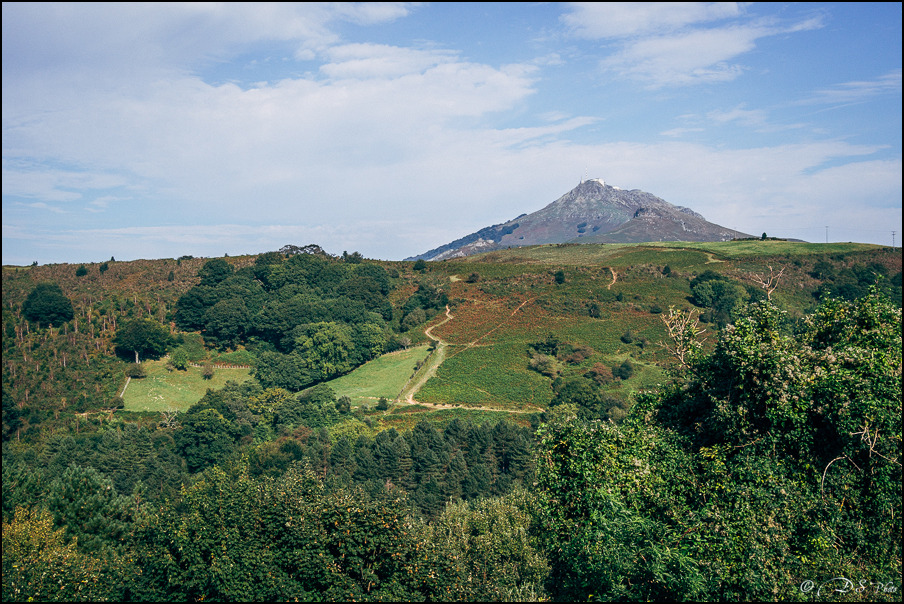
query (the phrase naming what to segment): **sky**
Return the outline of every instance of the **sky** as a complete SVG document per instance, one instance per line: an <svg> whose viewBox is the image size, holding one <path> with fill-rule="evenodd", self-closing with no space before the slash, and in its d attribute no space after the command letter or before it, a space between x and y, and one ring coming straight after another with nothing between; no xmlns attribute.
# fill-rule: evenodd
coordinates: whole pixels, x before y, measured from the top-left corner
<svg viewBox="0 0 904 604"><path fill-rule="evenodd" d="M541 209L587 178L598 178L623 189L641 189L740 232L821 242L847 241L902 245L902 3L172 3L2 3L2 263L15 265L253 254L314 242L333 254L359 252L369 258L400 261L484 228Z"/></svg>

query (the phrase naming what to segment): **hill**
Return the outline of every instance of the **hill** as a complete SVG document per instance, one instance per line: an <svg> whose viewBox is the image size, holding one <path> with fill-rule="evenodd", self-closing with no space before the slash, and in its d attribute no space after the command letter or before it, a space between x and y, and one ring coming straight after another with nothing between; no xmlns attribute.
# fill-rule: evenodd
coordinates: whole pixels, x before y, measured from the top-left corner
<svg viewBox="0 0 904 604"><path fill-rule="evenodd" d="M900 358L901 254L880 246L754 240L704 243L552 244L500 250L441 262L373 262L354 254L337 258L301 250L241 257L3 268L3 600L337 600L726 600L793 599L845 577L873 577L894 589L869 596L894 602L901 561ZM116 351L117 331L135 322L169 327L169 357L133 366L131 351ZM690 320L691 341L670 339L683 316ZM212 375L186 363L219 365ZM34 291L54 303L36 309Z"/></svg>
<svg viewBox="0 0 904 604"><path fill-rule="evenodd" d="M583 243L622 243L658 241L724 241L751 236L707 221L699 214L688 208L673 205L654 195L638 190L626 190L612 186L599 179L585 180L572 190L540 210L530 214L524 214L508 222L484 228L467 236L409 259L442 260L511 247L570 242Z"/></svg>

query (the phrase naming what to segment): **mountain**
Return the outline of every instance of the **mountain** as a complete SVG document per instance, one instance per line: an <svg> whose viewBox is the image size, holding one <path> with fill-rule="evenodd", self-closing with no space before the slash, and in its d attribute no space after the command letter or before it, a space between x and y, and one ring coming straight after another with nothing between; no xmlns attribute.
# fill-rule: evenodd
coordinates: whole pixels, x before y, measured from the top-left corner
<svg viewBox="0 0 904 604"><path fill-rule="evenodd" d="M556 243L623 243L657 241L722 241L753 236L708 222L699 214L687 208L673 205L654 195L638 190L626 190L606 184L602 179L590 179L582 182L575 188L537 212L526 214L504 223L487 227L469 235L406 260L441 260L512 247Z"/></svg>

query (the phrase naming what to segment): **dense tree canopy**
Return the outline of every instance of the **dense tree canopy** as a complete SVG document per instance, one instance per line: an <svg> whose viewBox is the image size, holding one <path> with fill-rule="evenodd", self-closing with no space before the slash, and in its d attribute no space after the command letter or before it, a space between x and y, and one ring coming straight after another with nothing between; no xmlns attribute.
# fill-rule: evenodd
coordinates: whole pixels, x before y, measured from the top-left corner
<svg viewBox="0 0 904 604"><path fill-rule="evenodd" d="M71 320L75 316L71 301L65 295L59 285L52 283L40 283L31 291L23 304L23 314L27 320L44 325L58 326Z"/></svg>
<svg viewBox="0 0 904 604"><path fill-rule="evenodd" d="M854 303L830 301L797 327L770 303L759 303L726 329L712 353L702 355L700 347L686 346L687 369L671 387L642 397L636 410L619 425L582 421L563 409L556 420L541 428L538 471L543 527L558 599L671 599L770 600L805 596L797 590L804 581L828 581L833 576L867 576L881 582L900 576L901 542L901 311L874 293Z"/></svg>
<svg viewBox="0 0 904 604"><path fill-rule="evenodd" d="M165 353L170 343L170 336L168 330L156 320L144 318L128 321L117 330L114 341L118 348L124 351L134 353L136 363L140 362L140 356L159 357Z"/></svg>

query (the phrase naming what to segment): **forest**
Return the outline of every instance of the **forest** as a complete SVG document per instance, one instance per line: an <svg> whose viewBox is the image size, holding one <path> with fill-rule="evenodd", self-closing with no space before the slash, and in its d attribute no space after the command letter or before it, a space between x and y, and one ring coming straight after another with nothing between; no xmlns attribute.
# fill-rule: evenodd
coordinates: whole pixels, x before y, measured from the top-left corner
<svg viewBox="0 0 904 604"><path fill-rule="evenodd" d="M3 601L348 601L823 600L899 601L901 586L901 253L873 246L787 248L764 240L739 247L545 246L441 263L373 261L356 253L331 256L315 245L241 257L167 259L3 268L2 481ZM415 397L355 395L343 380L419 345L428 357L414 366L407 385L436 361ZM140 406L138 388L154 371L200 389L196 398L164 400L152 411ZM204 389L225 374L246 376Z"/></svg>

